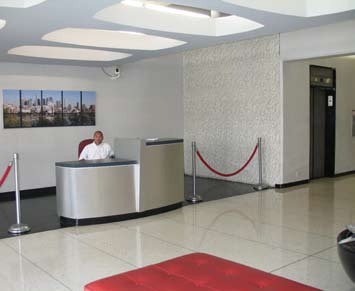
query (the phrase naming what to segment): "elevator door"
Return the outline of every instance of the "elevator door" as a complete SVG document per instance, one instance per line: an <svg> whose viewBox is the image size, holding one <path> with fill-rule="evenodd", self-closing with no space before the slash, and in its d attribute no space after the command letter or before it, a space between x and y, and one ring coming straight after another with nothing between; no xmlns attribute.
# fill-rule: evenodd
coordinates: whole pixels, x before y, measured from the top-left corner
<svg viewBox="0 0 355 291"><path fill-rule="evenodd" d="M311 77L310 100L310 179L334 176L335 146L335 70L331 68L327 68L311 66Z"/></svg>

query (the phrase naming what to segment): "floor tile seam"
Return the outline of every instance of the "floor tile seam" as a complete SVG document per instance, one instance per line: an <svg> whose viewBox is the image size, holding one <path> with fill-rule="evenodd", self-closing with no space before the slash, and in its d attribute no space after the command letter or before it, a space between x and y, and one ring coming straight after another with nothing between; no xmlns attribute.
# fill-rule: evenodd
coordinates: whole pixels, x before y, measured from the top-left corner
<svg viewBox="0 0 355 291"><path fill-rule="evenodd" d="M291 230L292 230L300 232L310 233L308 234L316 235L329 238L329 239L333 239L337 237L336 236L332 236L318 233L311 231L306 231L296 228L288 226L282 226Z"/></svg>
<svg viewBox="0 0 355 291"><path fill-rule="evenodd" d="M332 264L339 265L337 266L342 266L342 264L341 263L332 261L324 258L312 256L312 255L308 257L308 259L312 259L319 260Z"/></svg>
<svg viewBox="0 0 355 291"><path fill-rule="evenodd" d="M55 281L64 287L69 290L73 290L58 278L45 269L43 268L35 262L33 261L25 255L19 252L14 248L10 245L6 244L6 245L28 262L28 263L36 268L46 274Z"/></svg>
<svg viewBox="0 0 355 291"><path fill-rule="evenodd" d="M186 223L178 220L176 220L172 218L167 217L167 218L162 219L164 220L177 223L181 225L185 225L189 227L200 228L201 230L205 230L206 229L207 231L208 227L207 229L206 227L195 224ZM129 226L126 228L132 228L135 226ZM150 221L152 222L148 222L151 223L155 221Z"/></svg>
<svg viewBox="0 0 355 291"><path fill-rule="evenodd" d="M204 231L213 230L205 226L194 224L192 224L184 222L177 220L171 219L169 220L173 220L173 221L182 225L186 225L190 227L198 228Z"/></svg>
<svg viewBox="0 0 355 291"><path fill-rule="evenodd" d="M336 242L335 244L322 250L316 252L312 254L309 255L314 256L318 254L331 249L337 246Z"/></svg>
<svg viewBox="0 0 355 291"><path fill-rule="evenodd" d="M99 252L109 256L113 258L123 262L133 267L137 268L138 266L135 265L130 262L127 261L121 258L103 250L82 240L78 238L75 239L79 241L79 242L95 250L99 251ZM66 234L70 236L72 235L68 233L67 233Z"/></svg>
<svg viewBox="0 0 355 291"><path fill-rule="evenodd" d="M281 228L285 228L293 231L305 233L319 236L330 239L334 239L335 237L318 233L306 231L288 226L280 225L276 224L264 223L260 223L262 224L279 227ZM172 220L181 224L190 225L190 226L194 224L184 222L177 219L171 218L166 218L164 219ZM205 226L197 225L195 226L206 229L209 229L214 230L210 228Z"/></svg>
<svg viewBox="0 0 355 291"><path fill-rule="evenodd" d="M202 230L206 230L213 231L221 233L228 235L236 236L236 237L255 242L263 244L266 244L274 247L276 246L275 245L264 243L262 243L259 241L254 240L245 238L237 235L228 233L208 227L199 225L195 225L184 222L167 217L161 218L161 220L164 220L173 221L182 225L184 225L196 227ZM275 225L271 224L263 223L262 224L280 227L280 228L284 228L301 233L311 234L314 235L330 239L334 239L336 237L332 237L327 235L311 232L309 232L294 228L286 226ZM134 226L127 226L119 225L120 228L124 228L131 231L138 231L131 228L134 228ZM60 230L61 231L73 237L74 238L76 238L73 234ZM153 222L154 221L150 221L149 223ZM145 232L144 232L146 234L150 234ZM156 237L154 236L154 238L158 238ZM303 254L302 252L299 253ZM304 254L307 255L309 254Z"/></svg>
<svg viewBox="0 0 355 291"><path fill-rule="evenodd" d="M258 241L242 237L235 234L226 233L222 231L214 230L212 231L217 232L226 235L238 238L243 240L252 242L260 245L267 246L272 248L276 248L282 250L287 251L301 255L305 256L309 256L309 254L296 250L291 249L280 246Z"/></svg>
<svg viewBox="0 0 355 291"><path fill-rule="evenodd" d="M69 231L65 230L67 229L71 229L73 227L66 227L57 229L55 229L66 235L72 236L71 237L76 239L78 236ZM116 223L118 222L114 222L112 223L108 223L104 225L113 224L115 225L115 227L122 228L122 226L118 224ZM90 234L92 233L79 233L78 235L83 235ZM97 224L93 225L87 225L90 226L98 226L98 227L103 224ZM75 226L75 228L78 227L78 228L82 227L84 228L88 226ZM106 230L102 230L101 232L107 231L109 229L104 229Z"/></svg>
<svg viewBox="0 0 355 291"><path fill-rule="evenodd" d="M237 238L245 240L254 242L260 244L267 245L271 247L276 247L285 250L293 252L304 255L311 255L300 251L294 250L277 245L266 243L251 239L246 238L239 235L229 233L225 232L215 229L208 228L201 226L195 226L206 231L210 231L219 233L230 236L237 237ZM186 224L186 223L179 221L175 221L181 224ZM330 237L319 235L317 235L323 237L330 239L328 238ZM308 234L308 232L305 232L297 230L298 232L302 232ZM296 230L291 229L294 231Z"/></svg>
<svg viewBox="0 0 355 291"><path fill-rule="evenodd" d="M198 251L196 249L190 248L186 246L180 245L167 240L163 239L160 237L150 233L145 232L140 230L139 232L143 233L143 234L152 238L156 239L173 246L178 247L185 250L194 252ZM128 230L132 231L136 231L138 230L129 229Z"/></svg>
<svg viewBox="0 0 355 291"><path fill-rule="evenodd" d="M341 262L330 259L328 259L312 255L311 256L312 258L324 260L330 263L336 264L342 266Z"/></svg>
<svg viewBox="0 0 355 291"><path fill-rule="evenodd" d="M288 226L276 224L269 223L259 222L260 224L265 225L272 226L280 228L285 228L285 229L301 233L310 234L325 238L332 239L334 239L335 238L327 235L326 235L313 232L306 231L295 228Z"/></svg>
<svg viewBox="0 0 355 291"><path fill-rule="evenodd" d="M285 265L275 269L272 270L268 273L274 273L280 270L290 266L296 264L300 262L308 259L312 257L312 256L309 255L303 258L298 259Z"/></svg>
<svg viewBox="0 0 355 291"><path fill-rule="evenodd" d="M328 259L318 256L317 255L325 251L330 250L335 247L337 246L337 244L333 246L318 252L311 254L310 256L315 258L324 260L334 263L342 265L341 264L339 261L336 261L332 259Z"/></svg>
<svg viewBox="0 0 355 291"><path fill-rule="evenodd" d="M171 218L166 218L164 219L170 221L183 225L187 225L189 227L194 227L200 229L202 231L215 231L202 226L185 223L177 220L175 220ZM152 235L152 234L145 231L140 230L136 230L135 231L134 226L131 226L127 227L127 231L128 230L136 232L137 231L142 232L146 235L151 236L155 238L159 239L165 242L169 242L161 238L155 235ZM170 241L169 243L171 243Z"/></svg>
<svg viewBox="0 0 355 291"><path fill-rule="evenodd" d="M204 229L207 231L213 232L229 236L230 237L235 237L242 240L247 241L248 241L261 245L279 249L287 251L298 254L298 255L309 256L309 254L302 253L302 252L289 249L274 245L260 242L261 241L257 241L238 236L233 234L227 233L221 231L208 229ZM144 232L146 231L140 231L144 234L160 240L165 242L179 247L182 248L193 251L198 251L202 244L203 243L199 243L198 246L192 249L188 247L173 243L173 242L165 240L160 237L150 233Z"/></svg>
<svg viewBox="0 0 355 291"><path fill-rule="evenodd" d="M344 220L337 219L335 220L330 220L327 222L336 223L348 223ZM323 220L324 221L321 216L317 215L307 215L309 218L318 218ZM266 223L258 219L252 219L250 220L255 220L255 221L267 224L276 225L278 224ZM224 215L233 216L233 214L229 214L227 213ZM294 214L292 213L296 214L296 212L291 213ZM303 217L306 216L306 215L301 216Z"/></svg>
<svg viewBox="0 0 355 291"><path fill-rule="evenodd" d="M167 240L163 239L160 237L151 233L149 233L145 231L139 230L139 232L141 232L148 236L149 236L156 239L160 240L164 242L178 247L183 248L190 251L197 251L197 249L193 249L186 246L180 245ZM207 231L216 232L216 231L199 226L195 226L193 227L197 227L206 232ZM167 217L167 220L171 220L180 224L184 225L186 224L179 221L176 221L172 219L168 219ZM127 228L128 230L132 231L136 231L138 230L130 229L132 228ZM187 225L191 227L191 225L187 224L185 225Z"/></svg>

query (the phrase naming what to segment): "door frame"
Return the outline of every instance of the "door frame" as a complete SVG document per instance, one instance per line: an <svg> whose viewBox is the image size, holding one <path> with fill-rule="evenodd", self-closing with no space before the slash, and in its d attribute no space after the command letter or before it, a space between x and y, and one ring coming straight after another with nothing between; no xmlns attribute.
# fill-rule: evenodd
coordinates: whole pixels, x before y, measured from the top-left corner
<svg viewBox="0 0 355 291"><path fill-rule="evenodd" d="M328 106L328 100L326 100L325 116L325 154L324 177L335 177L335 158L336 134L335 136L336 128L336 72L335 68L328 67L315 65L309 65L309 80L311 80L311 68L314 67L329 69L331 69L333 74L333 87L330 87L318 85L312 85L310 81L310 95L309 100L310 110L310 134L309 157L309 173L310 179L316 179L311 176L313 163L312 153L313 151L313 122L312 101L311 96L313 88L319 88L325 91L325 96L333 96L333 106Z"/></svg>

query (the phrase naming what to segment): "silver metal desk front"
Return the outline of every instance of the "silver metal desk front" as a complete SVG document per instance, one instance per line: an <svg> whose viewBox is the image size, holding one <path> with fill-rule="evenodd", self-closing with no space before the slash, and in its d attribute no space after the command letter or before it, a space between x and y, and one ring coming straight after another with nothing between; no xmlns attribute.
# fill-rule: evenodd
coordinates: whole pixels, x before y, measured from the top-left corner
<svg viewBox="0 0 355 291"><path fill-rule="evenodd" d="M115 159L111 160L79 161L56 163L57 210L59 216L75 220L119 215L136 212L139 199L138 194L138 165L136 161Z"/></svg>

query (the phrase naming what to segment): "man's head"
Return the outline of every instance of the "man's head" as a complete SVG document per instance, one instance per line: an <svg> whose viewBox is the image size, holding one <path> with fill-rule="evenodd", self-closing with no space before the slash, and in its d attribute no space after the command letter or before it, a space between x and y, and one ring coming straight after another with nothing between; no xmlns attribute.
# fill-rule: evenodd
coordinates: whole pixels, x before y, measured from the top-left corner
<svg viewBox="0 0 355 291"><path fill-rule="evenodd" d="M103 133L100 131L95 131L94 135L93 136L95 144L97 145L101 144L104 138Z"/></svg>

